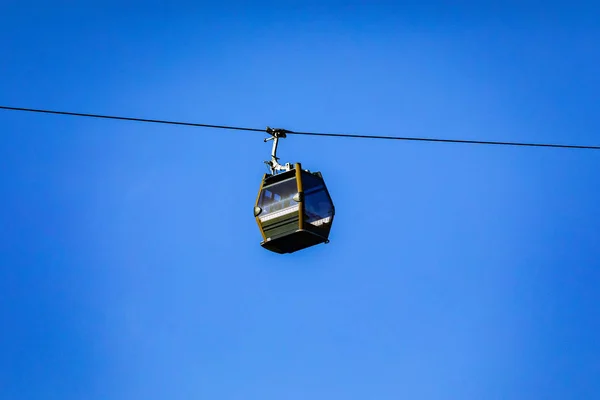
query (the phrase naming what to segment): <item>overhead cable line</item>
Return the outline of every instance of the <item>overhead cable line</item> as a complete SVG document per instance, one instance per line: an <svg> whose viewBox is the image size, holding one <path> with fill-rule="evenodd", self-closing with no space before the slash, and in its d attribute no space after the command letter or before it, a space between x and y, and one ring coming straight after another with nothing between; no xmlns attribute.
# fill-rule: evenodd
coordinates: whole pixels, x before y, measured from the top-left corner
<svg viewBox="0 0 600 400"><path fill-rule="evenodd" d="M545 143L509 142L501 141L489 141L454 139L431 138L421 137L410 137L367 135L355 134L333 133L302 132L280 129L287 134L332 137L391 140L433 142L469 144L533 147L600 150L600 146L555 144ZM0 109L6 110L30 112L63 115L129 121L151 123L185 126L257 132L269 132L270 128L265 129L220 125L204 124L198 123L129 117L60 111L3 106L0 106Z"/></svg>
<svg viewBox="0 0 600 400"><path fill-rule="evenodd" d="M265 132L265 130L261 129L238 127L219 125L202 124L198 123L184 122L151 119L135 118L131 117L115 116L71 112L36 109L24 108L16 107L0 106L0 109L9 110L31 112L53 114L73 116L119 120L140 122L189 126L196 127L215 128L233 130L253 131L260 132Z"/></svg>

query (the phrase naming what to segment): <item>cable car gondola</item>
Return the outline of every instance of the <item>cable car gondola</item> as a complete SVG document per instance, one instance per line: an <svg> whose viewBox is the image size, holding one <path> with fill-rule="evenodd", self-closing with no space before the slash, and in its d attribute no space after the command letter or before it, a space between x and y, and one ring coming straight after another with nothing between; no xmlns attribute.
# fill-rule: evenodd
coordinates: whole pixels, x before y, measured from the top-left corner
<svg viewBox="0 0 600 400"><path fill-rule="evenodd" d="M267 128L267 132L272 136L264 141L274 140L271 161L264 161L269 167L270 173L264 174L254 208L254 215L263 238L261 247L279 254L292 253L322 243L329 243L329 236L335 212L334 206L326 185L321 173L303 170L300 163L280 165L276 154L279 138L286 138L286 130Z"/></svg>

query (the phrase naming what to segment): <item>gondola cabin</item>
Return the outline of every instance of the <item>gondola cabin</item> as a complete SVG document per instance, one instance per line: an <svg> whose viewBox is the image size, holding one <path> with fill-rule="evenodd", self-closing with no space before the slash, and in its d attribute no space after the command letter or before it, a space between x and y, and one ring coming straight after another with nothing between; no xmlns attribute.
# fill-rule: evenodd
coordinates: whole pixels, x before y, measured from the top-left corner
<svg viewBox="0 0 600 400"><path fill-rule="evenodd" d="M327 243L335 212L334 206L322 176L320 172L311 172L307 170L302 170L300 163L296 163L290 170L277 174L265 174L259 191L254 210L254 215L263 237L261 246L268 250L282 254L295 252L322 243Z"/></svg>

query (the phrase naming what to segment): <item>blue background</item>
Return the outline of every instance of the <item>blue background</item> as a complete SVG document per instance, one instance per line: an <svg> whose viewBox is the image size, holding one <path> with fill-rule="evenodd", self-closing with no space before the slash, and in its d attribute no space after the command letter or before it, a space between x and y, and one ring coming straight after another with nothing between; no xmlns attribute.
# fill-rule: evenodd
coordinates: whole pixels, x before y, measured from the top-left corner
<svg viewBox="0 0 600 400"><path fill-rule="evenodd" d="M290 136L281 143L282 162L297 162L323 173L337 209L330 243L284 257L262 249L252 210L270 148L262 134L0 111L0 399L540 399L591 399L600 397L600 339L599 152ZM3 1L0 5L0 105L266 128L270 126L305 131L600 145L598 11L588 6L540 4L453 8L432 1L416 7L371 2L303 3L223 3L218 7L194 3L38 2Z"/></svg>

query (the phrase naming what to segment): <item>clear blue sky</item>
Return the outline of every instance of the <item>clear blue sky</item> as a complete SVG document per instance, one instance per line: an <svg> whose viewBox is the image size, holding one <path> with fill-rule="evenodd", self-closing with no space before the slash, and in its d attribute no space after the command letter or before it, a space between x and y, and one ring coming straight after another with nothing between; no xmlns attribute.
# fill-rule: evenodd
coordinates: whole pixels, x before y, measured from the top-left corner
<svg viewBox="0 0 600 400"><path fill-rule="evenodd" d="M282 141L281 160L323 172L338 211L329 243L285 257L262 250L252 210L270 148L260 133L234 132L0 111L0 400L143 399L425 399L592 399L600 397L600 237L599 188L600 152L341 139L294 136ZM257 127L276 126L291 130L600 145L599 10L562 6L451 9L434 1L418 7L349 3L225 3L217 7L188 2L142 4L4 1L0 6L0 105Z"/></svg>

